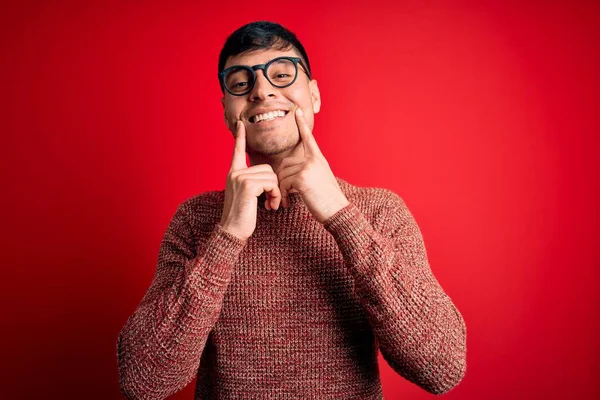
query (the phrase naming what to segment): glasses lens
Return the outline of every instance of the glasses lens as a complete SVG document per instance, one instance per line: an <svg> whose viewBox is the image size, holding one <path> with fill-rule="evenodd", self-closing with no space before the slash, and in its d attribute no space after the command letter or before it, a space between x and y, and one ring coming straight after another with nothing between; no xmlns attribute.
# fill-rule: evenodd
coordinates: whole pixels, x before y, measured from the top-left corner
<svg viewBox="0 0 600 400"><path fill-rule="evenodd" d="M242 94L248 91L252 84L253 76L250 70L246 68L235 68L227 72L224 79L225 83L228 90L236 94Z"/></svg>
<svg viewBox="0 0 600 400"><path fill-rule="evenodd" d="M289 60L285 59L280 59L275 61L270 64L267 70L267 74L272 84L277 87L284 87L291 84L296 77L297 69L295 63Z"/></svg>

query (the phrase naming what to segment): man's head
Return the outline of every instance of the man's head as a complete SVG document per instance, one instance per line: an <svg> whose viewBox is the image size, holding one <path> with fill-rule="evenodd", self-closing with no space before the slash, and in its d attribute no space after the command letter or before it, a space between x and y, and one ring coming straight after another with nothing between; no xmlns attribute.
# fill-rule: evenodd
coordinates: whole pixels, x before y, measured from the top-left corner
<svg viewBox="0 0 600 400"><path fill-rule="evenodd" d="M264 157L276 156L285 152L290 152L298 145L300 138L294 115L295 108L301 108L312 130L314 123L314 114L319 113L321 101L317 81L311 78L310 65L306 51L294 34L279 24L263 21L248 24L238 29L228 37L219 57L219 78L223 95L222 101L225 120L229 130L234 134L236 121L240 120L245 124L247 148L249 154ZM286 114L269 120L265 112L281 110ZM230 68L235 66L243 66L251 68ZM261 68L266 63L267 69Z"/></svg>

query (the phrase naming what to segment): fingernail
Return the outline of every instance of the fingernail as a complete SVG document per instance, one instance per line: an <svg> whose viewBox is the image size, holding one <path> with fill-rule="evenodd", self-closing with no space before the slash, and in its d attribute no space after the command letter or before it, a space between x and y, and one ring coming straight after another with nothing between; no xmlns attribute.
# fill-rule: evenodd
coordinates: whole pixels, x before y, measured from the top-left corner
<svg viewBox="0 0 600 400"><path fill-rule="evenodd" d="M298 116L303 116L303 112L302 109L298 108L297 111Z"/></svg>

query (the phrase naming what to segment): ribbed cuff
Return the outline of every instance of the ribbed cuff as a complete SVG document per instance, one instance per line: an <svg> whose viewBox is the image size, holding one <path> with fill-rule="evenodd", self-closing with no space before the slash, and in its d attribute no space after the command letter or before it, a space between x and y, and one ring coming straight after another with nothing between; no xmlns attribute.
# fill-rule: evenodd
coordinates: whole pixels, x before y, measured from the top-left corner
<svg viewBox="0 0 600 400"><path fill-rule="evenodd" d="M350 204L340 210L330 218L324 222L324 227L337 239L347 239L352 236L357 236L357 234L369 225L359 208L355 206L351 201Z"/></svg>
<svg viewBox="0 0 600 400"><path fill-rule="evenodd" d="M360 209L352 203L341 210L325 222L324 226L332 235L336 241L345 260L354 272L364 275L372 276L380 274L383 271L374 271L385 264L386 254L386 249L382 248L383 243L369 221Z"/></svg>
<svg viewBox="0 0 600 400"><path fill-rule="evenodd" d="M200 244L197 250L198 256L196 257L202 258L204 266L211 277L221 281L228 281L231 274L232 268L246 244L247 240L243 240L225 230L220 224L217 224L205 243ZM204 276L207 272L202 273Z"/></svg>

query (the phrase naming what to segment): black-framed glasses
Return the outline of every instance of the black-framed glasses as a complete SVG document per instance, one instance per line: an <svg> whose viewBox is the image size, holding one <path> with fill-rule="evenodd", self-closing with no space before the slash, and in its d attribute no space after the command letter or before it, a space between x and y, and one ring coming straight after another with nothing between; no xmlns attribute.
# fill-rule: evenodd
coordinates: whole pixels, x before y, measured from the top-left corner
<svg viewBox="0 0 600 400"><path fill-rule="evenodd" d="M249 93L253 88L256 81L256 70L261 69L264 75L271 85L278 88L284 88L293 84L297 78L298 74L298 64L300 64L310 80L310 73L300 57L293 57L283 56L272 59L265 64L260 64L252 66L236 65L227 68L219 73L219 78L221 86L221 90L225 89L231 94L235 96L241 96Z"/></svg>

